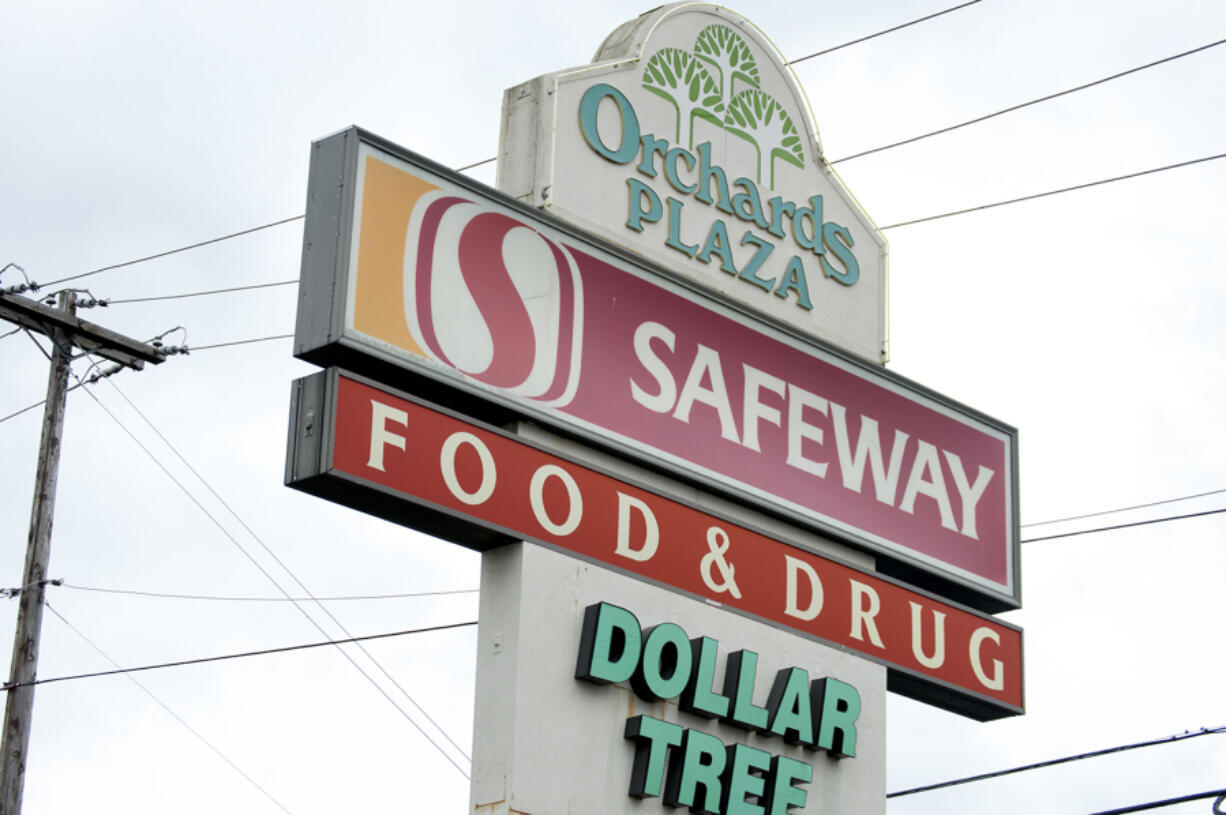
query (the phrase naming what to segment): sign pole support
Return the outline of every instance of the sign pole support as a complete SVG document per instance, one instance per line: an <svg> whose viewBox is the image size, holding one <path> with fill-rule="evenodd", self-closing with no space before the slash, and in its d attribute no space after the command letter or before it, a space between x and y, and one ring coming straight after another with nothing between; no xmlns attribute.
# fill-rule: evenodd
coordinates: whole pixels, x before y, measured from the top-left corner
<svg viewBox="0 0 1226 815"><path fill-rule="evenodd" d="M22 298L0 295L0 316L28 330L39 330L51 340L53 346L23 578L19 593L19 606L5 708L0 763L0 815L20 815L25 773L30 736L37 666L63 429L73 346L77 346L139 370L145 361L160 363L164 357L157 349L77 319L75 291L60 291L56 310Z"/></svg>

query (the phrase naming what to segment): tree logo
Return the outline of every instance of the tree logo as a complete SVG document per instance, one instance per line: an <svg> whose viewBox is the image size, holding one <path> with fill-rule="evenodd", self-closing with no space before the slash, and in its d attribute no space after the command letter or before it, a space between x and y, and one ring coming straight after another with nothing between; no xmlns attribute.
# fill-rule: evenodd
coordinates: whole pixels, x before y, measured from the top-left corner
<svg viewBox="0 0 1226 815"><path fill-rule="evenodd" d="M758 66L748 46L736 32L723 24L713 24L704 28L696 38L692 53L679 48L665 47L654 52L644 66L642 84L644 89L666 100L673 106L676 116L674 136L676 143L693 149L693 129L695 120L702 119L751 144L757 155L756 182L763 183L764 171L768 171L770 187L774 187L776 161L784 161L799 168L805 167L802 140L792 117L774 97L761 89Z"/></svg>

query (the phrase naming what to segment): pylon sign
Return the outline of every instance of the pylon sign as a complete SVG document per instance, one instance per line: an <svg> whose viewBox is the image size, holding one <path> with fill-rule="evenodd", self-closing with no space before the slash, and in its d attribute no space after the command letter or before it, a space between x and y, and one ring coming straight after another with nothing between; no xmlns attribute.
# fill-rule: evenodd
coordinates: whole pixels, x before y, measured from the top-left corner
<svg viewBox="0 0 1226 815"><path fill-rule="evenodd" d="M315 142L312 150L295 354L327 369L295 383L286 478L291 486L483 552L471 803L473 812L644 812L642 798L719 815L884 811L886 689L983 721L1023 713L1022 631L989 615L1020 606L1016 429L886 370L886 243L825 161L805 96L778 52L756 28L726 8L679 2L652 11L612 32L591 65L549 74L506 91L497 191L356 127Z"/></svg>

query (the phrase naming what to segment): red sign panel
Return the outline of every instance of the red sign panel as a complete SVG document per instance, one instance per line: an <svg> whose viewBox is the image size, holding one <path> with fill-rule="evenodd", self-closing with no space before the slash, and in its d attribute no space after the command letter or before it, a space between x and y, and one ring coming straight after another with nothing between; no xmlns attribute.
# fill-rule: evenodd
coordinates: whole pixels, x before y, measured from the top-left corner
<svg viewBox="0 0 1226 815"><path fill-rule="evenodd" d="M310 360L371 372L388 363L524 414L860 546L960 588L956 596L990 611L1018 607L1015 430L887 372L711 296L609 246L452 174L354 130L320 143L345 154L336 162L338 196L352 195L350 204L308 217L297 352ZM312 175L313 207L328 175L316 165ZM753 277L751 268L723 270Z"/></svg>
<svg viewBox="0 0 1226 815"><path fill-rule="evenodd" d="M298 450L290 464L292 485L336 500L446 534L471 546L493 534L539 542L722 605L860 654L888 666L891 689L984 720L1023 712L1021 631L1000 621L774 539L569 460L518 439L333 371L315 377L317 397L300 397L293 432L300 445L309 434L324 441L311 462ZM473 536L464 525L484 530L487 537ZM318 413L303 406L319 404Z"/></svg>

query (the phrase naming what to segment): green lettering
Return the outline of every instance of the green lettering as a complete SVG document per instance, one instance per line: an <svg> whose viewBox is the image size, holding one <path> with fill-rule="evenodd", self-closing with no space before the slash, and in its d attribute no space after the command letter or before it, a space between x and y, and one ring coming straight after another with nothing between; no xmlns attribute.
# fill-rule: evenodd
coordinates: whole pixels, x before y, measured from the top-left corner
<svg viewBox="0 0 1226 815"><path fill-rule="evenodd" d="M851 685L832 678L821 678L814 681L811 686L811 697L813 709L818 715L815 724L817 731L816 748L825 749L832 757L854 757L857 737L855 723L861 709L861 701L857 690Z"/></svg>
<svg viewBox="0 0 1226 815"><path fill-rule="evenodd" d="M652 178L656 177L657 173L655 168L654 155L664 156L669 147L669 143L665 140L657 139L652 133L641 136L642 149L640 162L637 168L638 172Z"/></svg>
<svg viewBox="0 0 1226 815"><path fill-rule="evenodd" d="M836 281L846 286L850 286L856 283L859 277L859 268L858 263L850 248L854 246L854 241L848 229L833 223L826 223L823 230L823 237L826 244L844 266L844 271L839 271L829 264L823 256L822 261L823 272L829 277L834 277Z"/></svg>
<svg viewBox="0 0 1226 815"><path fill-rule="evenodd" d="M718 648L718 641L706 636L690 640L693 668L690 680L678 703L682 710L707 718L723 717L727 715L730 703L728 697L714 691L714 679Z"/></svg>
<svg viewBox="0 0 1226 815"><path fill-rule="evenodd" d="M685 730L681 746L681 760L674 759L670 766L663 800L669 807L686 806L696 813L719 813L723 789L722 776L726 767L727 757L724 744L716 737L697 730Z"/></svg>
<svg viewBox="0 0 1226 815"><path fill-rule="evenodd" d="M729 199L729 187L725 171L720 167L711 163L711 142L705 142L697 146L699 165L698 191L695 196L697 200L707 204L715 203L716 208L729 214L734 214ZM718 195L718 200L713 199L710 192L710 185L713 180L716 184Z"/></svg>
<svg viewBox="0 0 1226 815"><path fill-rule="evenodd" d="M735 214L743 220L754 222L765 230L768 226L762 206L757 186L754 182L742 176L734 181L734 186L742 187L746 192L740 192L733 196L731 203Z"/></svg>
<svg viewBox="0 0 1226 815"><path fill-rule="evenodd" d="M716 220L712 225L702 249L697 253L697 258L706 263L710 263L712 254L717 254L721 260L720 267L722 271L735 276L737 273L732 256L726 225L720 220Z"/></svg>
<svg viewBox="0 0 1226 815"><path fill-rule="evenodd" d="M629 216L626 226L631 229L639 232L643 232L643 221L653 223L659 221L663 214L663 208L658 196L649 186L635 178L628 178L627 183L629 190ZM643 209L646 201L647 208Z"/></svg>
<svg viewBox="0 0 1226 815"><path fill-rule="evenodd" d="M639 798L659 796L664 780L666 760L669 748L677 747L683 739L684 730L681 726L644 715L639 715L626 720L625 738L636 742L629 792L631 796Z"/></svg>
<svg viewBox="0 0 1226 815"><path fill-rule="evenodd" d="M810 206L796 208L793 218L793 237L798 245L820 255L824 254L825 250L823 243L823 200L821 195L810 196Z"/></svg>
<svg viewBox="0 0 1226 815"><path fill-rule="evenodd" d="M756 273L771 253L775 247L771 244L747 231L742 238L741 245L749 244L759 248L753 256L739 273L739 277L769 292L775 285L775 281L771 279L758 277Z"/></svg>
<svg viewBox="0 0 1226 815"><path fill-rule="evenodd" d="M698 250L697 244L689 244L683 243L680 237L680 219L683 203L671 196L667 198L669 218L669 233L666 245L692 258Z"/></svg>
<svg viewBox="0 0 1226 815"><path fill-rule="evenodd" d="M748 795L760 800L765 796L765 775L771 767L771 755L764 751L742 744L735 744L727 747L728 776L726 781L727 787L727 799L723 811L725 815L764 815L765 810L763 806L748 802Z"/></svg>
<svg viewBox="0 0 1226 815"><path fill-rule="evenodd" d="M682 183L677 172L677 158L684 158L688 171L694 171L696 160L693 154L681 147L674 147L668 151L665 157L665 175L670 185L679 192L686 194L692 194L699 188L697 183L687 185Z"/></svg>
<svg viewBox="0 0 1226 815"><path fill-rule="evenodd" d="M626 164L632 161L638 150L639 144L639 124L632 106L627 98L617 89L605 83L599 83L589 88L582 97L579 110L581 131L586 141L593 150L606 159L618 164ZM622 128L620 146L616 149L609 148L600 136L597 119L600 103L607 98L612 99L618 108Z"/></svg>
<svg viewBox="0 0 1226 815"><path fill-rule="evenodd" d="M811 746L814 742L812 709L809 693L809 678L806 671L797 667L780 670L777 674L768 699L767 708L770 714L769 730L791 744L803 743Z"/></svg>
<svg viewBox="0 0 1226 815"><path fill-rule="evenodd" d="M768 776L769 785L764 803L767 815L788 815L789 810L794 807L804 807L807 800L807 791L795 787L796 782L807 783L812 782L813 766L805 762L781 755L773 758L771 764L771 770Z"/></svg>
<svg viewBox="0 0 1226 815"><path fill-rule="evenodd" d="M720 720L750 730L767 732L769 718L767 710L754 704L752 698L754 689L758 654L750 650L744 649L728 654L725 673L724 695L732 699L732 711Z"/></svg>
<svg viewBox="0 0 1226 815"><path fill-rule="evenodd" d="M691 644L686 633L678 624L667 622L656 625L644 632L644 642L639 665L630 680L631 687L645 701L670 700L681 694L689 682L692 664Z"/></svg>
<svg viewBox="0 0 1226 815"><path fill-rule="evenodd" d="M795 203L785 200L779 196L775 196L770 199L768 203L771 209L772 214L770 227L768 231L777 237L782 238L786 237L782 224L783 216L795 217L796 207Z"/></svg>
<svg viewBox="0 0 1226 815"><path fill-rule="evenodd" d="M602 602L590 606L585 610L581 636L578 661L575 674L576 678L599 684L622 682L631 678L638 662L642 644L640 624L633 613L623 608Z"/></svg>
<svg viewBox="0 0 1226 815"><path fill-rule="evenodd" d="M813 306L811 302L804 267L800 257L793 255L790 259L784 274L774 292L776 296L786 299L789 291L795 291L797 295L797 305L807 310L811 310ZM826 259L822 258L823 264Z"/></svg>

